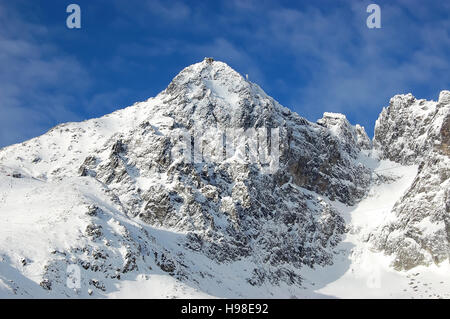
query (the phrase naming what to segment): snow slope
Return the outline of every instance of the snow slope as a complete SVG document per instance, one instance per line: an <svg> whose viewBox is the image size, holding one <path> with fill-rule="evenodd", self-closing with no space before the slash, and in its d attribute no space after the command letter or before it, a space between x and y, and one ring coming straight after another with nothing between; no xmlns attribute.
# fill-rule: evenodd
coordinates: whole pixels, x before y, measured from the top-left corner
<svg viewBox="0 0 450 319"><path fill-rule="evenodd" d="M396 218L392 210L395 204L407 190L417 175L417 166L399 166L397 163L385 160L376 163L373 174L378 174L391 181L372 186L367 197L356 205L348 207L338 202L332 203L344 214L349 230L340 246L340 255L336 256L334 265L329 267L311 270L305 275L310 281L309 290L329 297L346 298L450 298L450 265L446 263L438 265L416 267L408 271L397 271L392 268L393 257L385 255L381 252L374 250L369 238L377 227Z"/></svg>

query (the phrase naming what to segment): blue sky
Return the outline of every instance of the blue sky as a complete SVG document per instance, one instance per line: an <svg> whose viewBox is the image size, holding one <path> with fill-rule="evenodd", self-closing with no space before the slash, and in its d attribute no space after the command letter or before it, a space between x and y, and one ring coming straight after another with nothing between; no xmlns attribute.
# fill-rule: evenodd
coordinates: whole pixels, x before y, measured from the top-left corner
<svg viewBox="0 0 450 319"><path fill-rule="evenodd" d="M18 0L12 1L0 0L0 147L25 140L44 133L58 123L97 117L146 99L159 93L181 69L208 56L225 62L260 85L266 92L284 105L313 121L318 120L324 111L343 112L353 124L361 123L372 136L375 121L382 108L394 94L411 92L418 98L437 99L440 90L450 89L450 2L413 0L383 1L284 1L244 0L211 1L129 0ZM79 4L83 13L81 30L67 29L65 22L67 17L66 8L71 3ZM381 7L382 29L368 29L366 25L366 6L374 2Z"/></svg>

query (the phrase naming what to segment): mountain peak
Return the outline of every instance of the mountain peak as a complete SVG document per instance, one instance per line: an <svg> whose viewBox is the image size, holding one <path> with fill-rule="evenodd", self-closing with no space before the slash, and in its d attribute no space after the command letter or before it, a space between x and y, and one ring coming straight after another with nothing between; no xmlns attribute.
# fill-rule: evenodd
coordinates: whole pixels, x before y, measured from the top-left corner
<svg viewBox="0 0 450 319"><path fill-rule="evenodd" d="M276 108L282 108L257 85L247 80L240 74L224 62L216 61L212 58L205 58L204 60L184 68L172 81L159 97L163 104L158 109L167 115L176 117L176 121L187 127L191 127L195 124L206 127L221 125L236 127L252 127L258 119L265 118Z"/></svg>
<svg viewBox="0 0 450 319"><path fill-rule="evenodd" d="M196 85L207 85L209 81L218 81L222 83L222 86L226 84L228 86L245 86L246 81L242 76L227 64L223 62L214 60L215 59L209 57L200 62L191 65L185 68L176 76L174 78L168 88L169 92L171 87L177 86Z"/></svg>
<svg viewBox="0 0 450 319"><path fill-rule="evenodd" d="M417 99L411 94L401 95L397 95L392 98L388 107L384 108L376 122L374 141L375 148L381 151L382 157L404 164L413 164L427 158L429 151L433 149L435 142L442 139L440 131L444 124L444 120L448 117L449 109L450 91L442 91L439 97L439 101L429 101L422 99Z"/></svg>
<svg viewBox="0 0 450 319"><path fill-rule="evenodd" d="M214 62L214 58L210 57L205 57L204 60L205 62L210 63Z"/></svg>
<svg viewBox="0 0 450 319"><path fill-rule="evenodd" d="M444 90L440 92L439 98L438 102L442 104L450 104L450 91L446 90Z"/></svg>

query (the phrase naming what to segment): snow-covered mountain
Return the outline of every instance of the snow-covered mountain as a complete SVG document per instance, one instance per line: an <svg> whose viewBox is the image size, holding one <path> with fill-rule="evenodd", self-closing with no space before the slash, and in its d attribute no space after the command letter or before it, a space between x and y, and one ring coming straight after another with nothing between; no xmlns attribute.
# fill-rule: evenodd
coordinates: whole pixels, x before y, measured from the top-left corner
<svg viewBox="0 0 450 319"><path fill-rule="evenodd" d="M450 297L449 278L450 207L449 186L449 126L450 91L442 92L438 102L416 100L410 95L396 96L378 118L373 143L360 125L351 125L343 114L327 113L315 124L282 106L255 84L248 81L224 63L207 58L180 71L165 90L155 97L97 119L59 125L40 137L0 150L0 297L368 297ZM423 277L426 285L409 285Z"/></svg>
<svg viewBox="0 0 450 319"><path fill-rule="evenodd" d="M393 218L384 223L374 240L379 247L388 253L395 256L394 266L399 269L408 269L422 264L441 263L450 258L450 102L450 91L442 91L437 102L422 100L417 100L410 94L392 98L389 107L384 109L376 123L374 143L375 147L380 153L380 157L402 164L418 164L418 172L409 188L396 203L392 210Z"/></svg>

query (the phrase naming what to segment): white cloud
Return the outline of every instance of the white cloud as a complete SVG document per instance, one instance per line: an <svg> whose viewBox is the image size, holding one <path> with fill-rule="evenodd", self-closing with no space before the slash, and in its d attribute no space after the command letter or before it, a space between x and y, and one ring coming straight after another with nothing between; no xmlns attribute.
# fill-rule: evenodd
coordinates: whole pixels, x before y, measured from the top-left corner
<svg viewBox="0 0 450 319"><path fill-rule="evenodd" d="M177 1L169 1L147 0L146 4L149 10L154 14L158 15L167 20L183 20L189 17L191 13L191 9L185 3Z"/></svg>
<svg viewBox="0 0 450 319"><path fill-rule="evenodd" d="M138 24L142 26L149 26L152 22L156 21L160 24L168 25L182 23L188 21L193 14L191 7L182 1L145 0L129 0L125 1L119 0L113 0L112 2L118 14L118 20L114 23L119 24Z"/></svg>
<svg viewBox="0 0 450 319"><path fill-rule="evenodd" d="M73 102L73 97L89 85L89 78L87 73L81 65L73 58L58 51L54 46L37 41L45 38L46 29L30 24L21 19L13 9L4 5L0 5L0 19L5 27L0 32L0 64L2 68L0 75L0 147L42 134L49 127L62 121L79 119L80 118L65 105ZM54 87L59 87L56 93Z"/></svg>

